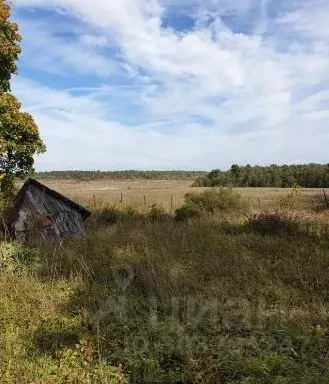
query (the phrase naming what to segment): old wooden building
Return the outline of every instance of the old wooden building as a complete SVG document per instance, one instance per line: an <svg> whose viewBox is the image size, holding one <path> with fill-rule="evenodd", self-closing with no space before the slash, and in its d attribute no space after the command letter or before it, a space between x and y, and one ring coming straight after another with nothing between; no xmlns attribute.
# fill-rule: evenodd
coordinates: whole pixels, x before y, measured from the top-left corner
<svg viewBox="0 0 329 384"><path fill-rule="evenodd" d="M7 222L10 231L15 238L24 239L31 236L50 242L60 241L66 238L74 238L83 236L85 233L84 224L84 220L90 216L90 212L83 207L55 191L33 179L28 179L23 186L15 199L13 208L9 214Z"/></svg>

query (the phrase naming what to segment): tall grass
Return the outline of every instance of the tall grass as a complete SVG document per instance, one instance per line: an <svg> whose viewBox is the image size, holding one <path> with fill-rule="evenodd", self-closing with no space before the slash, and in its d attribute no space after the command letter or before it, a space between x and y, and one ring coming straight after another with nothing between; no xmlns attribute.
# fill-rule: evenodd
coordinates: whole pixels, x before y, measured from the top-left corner
<svg viewBox="0 0 329 384"><path fill-rule="evenodd" d="M56 245L42 245L37 248L41 260L31 270L21 269L14 274L3 270L0 274L0 328L0 344L2 355L0 362L0 383L61 383L65 384L122 383L327 383L329 379L328 362L328 331L329 255L328 240L323 232L316 236L298 229L275 231L267 223L277 219L252 216L236 221L236 212L232 213L232 220L218 212L179 222L158 207L152 207L149 213L141 214L131 209L121 211L114 206L99 207L89 223L86 237ZM280 210L280 223L288 220L301 221L295 211L293 219L288 211L283 215Z"/></svg>

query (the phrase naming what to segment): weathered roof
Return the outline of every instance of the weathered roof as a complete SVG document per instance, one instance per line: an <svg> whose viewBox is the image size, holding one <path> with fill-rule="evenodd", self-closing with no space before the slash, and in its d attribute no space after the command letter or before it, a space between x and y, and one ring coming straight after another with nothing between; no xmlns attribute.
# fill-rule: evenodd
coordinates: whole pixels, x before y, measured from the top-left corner
<svg viewBox="0 0 329 384"><path fill-rule="evenodd" d="M73 209L80 213L83 219L87 219L91 214L87 209L78 204L61 194L56 191L51 189L34 179L29 178L24 184L14 200L13 204L13 208L11 210L10 218L14 217L19 211L23 203L25 195L31 185L41 190L45 194L51 195L53 197L60 200L69 206Z"/></svg>

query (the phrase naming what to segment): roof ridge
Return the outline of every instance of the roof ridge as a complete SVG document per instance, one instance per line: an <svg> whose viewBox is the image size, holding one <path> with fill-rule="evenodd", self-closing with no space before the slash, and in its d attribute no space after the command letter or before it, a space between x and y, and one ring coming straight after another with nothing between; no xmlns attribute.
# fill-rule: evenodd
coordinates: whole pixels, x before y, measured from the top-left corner
<svg viewBox="0 0 329 384"><path fill-rule="evenodd" d="M86 219L91 216L91 212L81 205L68 198L62 194L50 188L36 180L29 177L25 182L15 198L14 201L12 211L18 210L21 203L25 193L29 186L29 185L33 185L56 198L61 200L65 203L70 206L74 209L80 212L83 218Z"/></svg>

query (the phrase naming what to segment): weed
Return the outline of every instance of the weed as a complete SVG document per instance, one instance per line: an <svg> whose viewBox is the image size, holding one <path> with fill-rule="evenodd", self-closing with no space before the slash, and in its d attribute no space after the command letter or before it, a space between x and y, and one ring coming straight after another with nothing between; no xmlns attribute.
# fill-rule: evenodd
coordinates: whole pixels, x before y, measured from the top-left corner
<svg viewBox="0 0 329 384"><path fill-rule="evenodd" d="M0 271L15 272L23 270L31 270L36 269L40 261L39 252L37 249L30 249L25 247L19 242L0 242Z"/></svg>

